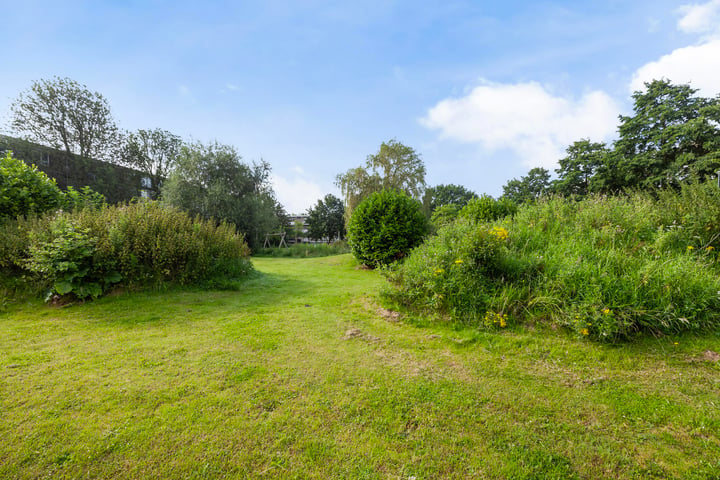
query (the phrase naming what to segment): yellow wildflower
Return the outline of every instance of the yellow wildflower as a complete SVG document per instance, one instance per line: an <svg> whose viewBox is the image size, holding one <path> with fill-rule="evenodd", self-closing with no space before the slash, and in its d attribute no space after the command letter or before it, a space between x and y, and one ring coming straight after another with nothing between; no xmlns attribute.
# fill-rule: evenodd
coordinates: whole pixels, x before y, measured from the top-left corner
<svg viewBox="0 0 720 480"><path fill-rule="evenodd" d="M508 238L509 233L508 232L505 228L501 227L493 227L490 231L489 233L494 236L500 240L504 240Z"/></svg>
<svg viewBox="0 0 720 480"><path fill-rule="evenodd" d="M440 268L439 268L435 270L435 274L438 275L444 272L444 269Z"/></svg>
<svg viewBox="0 0 720 480"><path fill-rule="evenodd" d="M453 262L456 264L462 264L463 262L463 260L461 259L457 259Z"/></svg>
<svg viewBox="0 0 720 480"><path fill-rule="evenodd" d="M714 249L715 248L711 245L707 247L706 246L706 251L713 251Z"/></svg>
<svg viewBox="0 0 720 480"><path fill-rule="evenodd" d="M611 312L612 311L608 308L604 308L602 311L603 314L605 315L609 315Z"/></svg>
<svg viewBox="0 0 720 480"><path fill-rule="evenodd" d="M500 317L500 321L499 323L501 328L505 328L507 325L506 318L507 320L507 315L503 315L505 316Z"/></svg>
<svg viewBox="0 0 720 480"><path fill-rule="evenodd" d="M692 246L687 246L687 250L688 252L693 250L695 248Z"/></svg>
<svg viewBox="0 0 720 480"><path fill-rule="evenodd" d="M585 336L587 336L589 335L589 331L588 328L585 328L581 329L580 333Z"/></svg>

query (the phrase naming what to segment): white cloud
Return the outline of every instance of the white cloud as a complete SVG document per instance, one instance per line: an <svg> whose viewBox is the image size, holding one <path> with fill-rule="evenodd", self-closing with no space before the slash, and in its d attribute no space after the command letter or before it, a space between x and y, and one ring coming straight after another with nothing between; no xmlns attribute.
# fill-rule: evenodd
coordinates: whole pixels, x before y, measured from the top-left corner
<svg viewBox="0 0 720 480"><path fill-rule="evenodd" d="M428 128L440 130L442 137L468 143L476 143L489 152L508 149L518 155L526 167L554 167L559 159L565 156L565 150L569 144L584 137L599 141L610 139L616 128L619 107L605 92L592 91L577 99L553 95L538 83L502 84L484 82L462 97L442 100L429 110L427 115L419 121Z"/></svg>
<svg viewBox="0 0 720 480"><path fill-rule="evenodd" d="M317 201L325 195L320 186L300 177L287 178L274 174L269 177L278 200L285 208L286 211L291 214L301 214L317 203Z"/></svg>
<svg viewBox="0 0 720 480"><path fill-rule="evenodd" d="M688 33L720 33L720 0L711 0L702 4L694 4L684 5L680 7L679 12L683 14L677 25L679 30Z"/></svg>
<svg viewBox="0 0 720 480"><path fill-rule="evenodd" d="M676 84L689 84L694 88L700 89L700 95L713 97L720 93L720 0L711 0L705 3L684 5L678 11L682 15L677 24L677 28L683 32L701 35L699 43L676 49L656 60L643 65L635 71L630 84L630 91L644 90L644 83L656 79L666 78Z"/></svg>
<svg viewBox="0 0 720 480"><path fill-rule="evenodd" d="M656 79L666 78L676 84L690 83L692 87L700 90L700 94L704 96L713 97L720 93L720 39L713 39L701 44L677 49L655 61L645 64L634 73L630 87L632 92L644 89L644 83Z"/></svg>

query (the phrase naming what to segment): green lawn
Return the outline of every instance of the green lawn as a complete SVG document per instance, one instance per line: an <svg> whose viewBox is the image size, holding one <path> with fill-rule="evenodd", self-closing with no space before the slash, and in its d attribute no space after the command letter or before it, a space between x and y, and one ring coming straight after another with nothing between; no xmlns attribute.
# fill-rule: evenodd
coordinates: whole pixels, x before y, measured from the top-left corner
<svg viewBox="0 0 720 480"><path fill-rule="evenodd" d="M647 339L631 345L609 346L578 340L557 331L528 328L492 333L398 320L377 306L377 293L384 280L375 272L356 268L349 255L311 259L254 258L257 273L237 292L176 291L112 296L88 304L59 308L36 303L8 304L0 315L0 478L388 478L392 479L497 478L651 478L720 479L720 336Z"/></svg>

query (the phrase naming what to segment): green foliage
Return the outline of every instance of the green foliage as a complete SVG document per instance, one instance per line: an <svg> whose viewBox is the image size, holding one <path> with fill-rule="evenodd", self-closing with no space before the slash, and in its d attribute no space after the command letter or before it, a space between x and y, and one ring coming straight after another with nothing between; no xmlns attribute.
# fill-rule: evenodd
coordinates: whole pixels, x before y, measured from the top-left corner
<svg viewBox="0 0 720 480"><path fill-rule="evenodd" d="M549 193L551 188L550 175L549 171L543 168L539 167L530 170L526 176L508 181L503 188L503 197L506 198L519 205L525 203L531 203Z"/></svg>
<svg viewBox="0 0 720 480"><path fill-rule="evenodd" d="M421 243L424 236L427 232L427 221L422 213L420 204L403 193L387 190L372 194L360 203L353 213L348 226L348 238L351 249L355 257L361 262L372 267L387 265L406 256L410 250Z"/></svg>
<svg viewBox="0 0 720 480"><path fill-rule="evenodd" d="M426 170L421 158L413 149L393 139L382 143L378 152L367 157L365 167L359 167L348 170L346 173L337 175L336 184L340 188L345 199L346 210L345 214L348 219L354 210L360 202L372 193L384 190L394 190L403 192L417 200L421 200L425 186L425 176Z"/></svg>
<svg viewBox="0 0 720 480"><path fill-rule="evenodd" d="M138 169L150 177L152 192L156 197L161 185L175 166L183 144L181 137L175 135L168 131L157 128L152 130L145 130L141 129L136 132L125 133L120 151L120 155L122 163Z"/></svg>
<svg viewBox="0 0 720 480"><path fill-rule="evenodd" d="M441 184L428 188L425 192L423 199L423 205L429 216L438 208L445 205L456 205L458 209L464 207L472 198L477 198L477 194L460 185L449 184L445 185Z"/></svg>
<svg viewBox="0 0 720 480"><path fill-rule="evenodd" d="M474 222L488 222L497 220L508 216L512 216L517 210L516 204L505 196L497 200L487 195L482 195L481 197L475 198L469 201L465 207L460 210L458 216Z"/></svg>
<svg viewBox="0 0 720 480"><path fill-rule="evenodd" d="M241 162L241 158L233 147L216 143L205 145L198 143L184 145L177 160L177 166L163 185L162 192L163 201L205 219L216 219L234 224L243 235L253 249L261 247L261 239L267 233L280 231L288 223L285 215L275 196L269 181L270 167L265 161L251 166Z"/></svg>
<svg viewBox="0 0 720 480"><path fill-rule="evenodd" d="M106 201L105 196L91 189L90 187L86 186L78 190L75 189L70 185L63 194L62 208L69 211L72 210L79 210L85 208L93 208L98 209L106 205Z"/></svg>
<svg viewBox="0 0 720 480"><path fill-rule="evenodd" d="M610 151L605 144L592 142L588 138L575 142L566 149L567 156L559 160L559 168L555 170L559 178L553 184L552 188L555 193L567 196L574 196L581 198L587 195L591 190L591 180L600 166L604 164Z"/></svg>
<svg viewBox="0 0 720 480"><path fill-rule="evenodd" d="M49 287L46 297L47 301L55 295L63 296L71 294L81 300L88 297L97 298L113 284L119 282L121 278L120 274L115 270L107 268L109 262L95 263L97 238L90 236L88 228L76 228L67 217L59 216L49 224L49 231L32 234L27 263L27 269L41 278Z"/></svg>
<svg viewBox="0 0 720 480"><path fill-rule="evenodd" d="M451 203L439 206L433 212L430 219L430 224L435 231L453 222L458 217L460 210L459 206Z"/></svg>
<svg viewBox="0 0 720 480"><path fill-rule="evenodd" d="M622 198L593 196L579 202L558 198L548 198L520 208L513 218L504 220L507 237L496 250L487 247L493 224L458 222L445 228L419 248L389 277L393 284L387 294L398 302L414 308L447 314L456 320L494 325L507 314L506 322L547 320L570 328L580 336L606 341L627 339L644 332L669 334L689 330L703 330L720 326L716 313L720 307L720 268L716 255L720 237L720 192L711 184L686 185L680 193L663 192L658 199L641 193ZM467 252L484 254L480 261L468 260Z"/></svg>
<svg viewBox="0 0 720 480"><path fill-rule="evenodd" d="M63 204L63 195L53 180L34 166L30 166L15 158L8 152L4 157L0 157L0 218L23 216L31 214L38 214L55 209Z"/></svg>
<svg viewBox="0 0 720 480"><path fill-rule="evenodd" d="M340 199L331 194L327 194L324 198L319 200L315 206L308 210L308 216L307 221L309 238L317 240L326 239L328 242L336 239L340 239L344 238L345 231L344 210L344 205Z"/></svg>
<svg viewBox="0 0 720 480"><path fill-rule="evenodd" d="M501 227L491 228L464 219L440 229L437 235L429 238L408 257L402 264L390 272L388 278L391 283L401 286L401 290L386 291L392 298L402 304L421 310L429 310L449 315L464 322L482 322L491 304L492 296L511 278L521 278L527 269L512 264L506 245L508 231Z"/></svg>
<svg viewBox="0 0 720 480"><path fill-rule="evenodd" d="M126 205L77 210L42 219L17 219L8 222L0 235L0 251L3 255L0 265L0 276L6 284L11 277L24 277L29 286L39 282L47 288L51 295L69 295L76 298L98 297L119 281L124 285L132 287L167 283L188 284L205 283L219 285L245 276L252 268L248 260L249 249L241 236L236 233L234 226L191 217L178 209L164 206L156 202L145 201Z"/></svg>

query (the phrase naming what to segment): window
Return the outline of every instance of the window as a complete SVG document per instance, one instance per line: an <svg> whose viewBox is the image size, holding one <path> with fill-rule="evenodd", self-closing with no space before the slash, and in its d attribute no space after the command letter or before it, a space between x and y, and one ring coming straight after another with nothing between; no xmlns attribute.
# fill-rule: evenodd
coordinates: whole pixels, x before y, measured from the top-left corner
<svg viewBox="0 0 720 480"><path fill-rule="evenodd" d="M151 197L150 191L145 189L141 189L143 190L140 190L140 197L144 199L150 199Z"/></svg>
<svg viewBox="0 0 720 480"><path fill-rule="evenodd" d="M50 163L50 160L49 153L45 152L40 152L39 157L39 166L44 167L48 167Z"/></svg>
<svg viewBox="0 0 720 480"><path fill-rule="evenodd" d="M152 188L152 185L150 177L146 176L143 176L141 179L141 186L148 189Z"/></svg>

